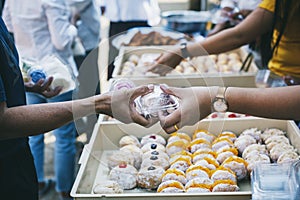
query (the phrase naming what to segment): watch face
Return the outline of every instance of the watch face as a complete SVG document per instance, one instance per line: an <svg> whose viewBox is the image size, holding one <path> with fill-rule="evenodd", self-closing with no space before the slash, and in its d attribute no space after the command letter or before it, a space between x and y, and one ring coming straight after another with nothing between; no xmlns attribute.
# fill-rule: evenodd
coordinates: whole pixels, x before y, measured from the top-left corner
<svg viewBox="0 0 300 200"><path fill-rule="evenodd" d="M220 98L216 98L214 102L213 103L213 107L215 111L219 112L223 112L227 111L228 107L224 99Z"/></svg>

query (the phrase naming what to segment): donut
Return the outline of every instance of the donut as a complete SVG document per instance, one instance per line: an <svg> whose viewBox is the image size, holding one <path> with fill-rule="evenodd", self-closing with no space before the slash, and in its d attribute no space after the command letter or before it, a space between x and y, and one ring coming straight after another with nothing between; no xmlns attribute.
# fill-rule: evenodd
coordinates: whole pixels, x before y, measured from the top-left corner
<svg viewBox="0 0 300 200"><path fill-rule="evenodd" d="M165 171L164 168L163 168L159 166L153 166L155 165L147 167L141 168L141 169L138 173L138 179L137 177L138 186L142 188L151 189L156 189L159 185L161 183L162 177Z"/></svg>
<svg viewBox="0 0 300 200"><path fill-rule="evenodd" d="M137 185L137 176L138 172L134 166L124 163L122 163L112 169L109 174L109 179L115 181L124 189L132 189L136 187Z"/></svg>

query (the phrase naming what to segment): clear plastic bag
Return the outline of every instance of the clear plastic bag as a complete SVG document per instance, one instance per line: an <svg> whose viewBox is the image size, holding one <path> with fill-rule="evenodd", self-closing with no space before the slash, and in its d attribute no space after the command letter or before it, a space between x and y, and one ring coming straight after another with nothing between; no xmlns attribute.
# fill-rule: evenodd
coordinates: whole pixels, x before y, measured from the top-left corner
<svg viewBox="0 0 300 200"><path fill-rule="evenodd" d="M176 97L165 93L161 90L159 85L154 85L154 89L153 92L143 96L138 97L135 101L137 108L138 112L139 112L146 118L157 118L160 111L167 113L165 114L169 114L171 113L179 107L179 99Z"/></svg>

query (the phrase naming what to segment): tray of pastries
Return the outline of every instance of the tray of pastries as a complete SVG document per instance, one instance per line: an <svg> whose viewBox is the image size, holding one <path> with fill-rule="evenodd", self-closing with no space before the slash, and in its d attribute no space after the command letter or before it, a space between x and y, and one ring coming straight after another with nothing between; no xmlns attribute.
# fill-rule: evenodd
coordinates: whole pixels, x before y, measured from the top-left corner
<svg viewBox="0 0 300 200"><path fill-rule="evenodd" d="M185 127L170 135L165 134L158 124L146 129L136 124L109 123L97 123L89 143L84 148L80 161L81 166L70 194L76 199L165 199L251 199L251 179L250 175L257 163L290 163L299 160L300 136L299 129L293 121L265 119L259 118L228 118L226 119L205 119L193 126Z"/></svg>
<svg viewBox="0 0 300 200"><path fill-rule="evenodd" d="M141 46L137 47L125 46L120 49L119 53L114 62L115 67L112 76L114 78L129 78L137 84L141 84L146 81L146 83L150 82L155 83L165 83L174 86L186 86L209 85L222 85L247 87L251 87L255 86L255 76L258 68L254 62L250 63L248 71L240 71L248 52L244 47L228 52L216 55L201 56L183 60L177 67L165 76L160 76L157 74L147 71L149 67L153 64L155 59L163 52L170 51L176 47L172 46Z"/></svg>

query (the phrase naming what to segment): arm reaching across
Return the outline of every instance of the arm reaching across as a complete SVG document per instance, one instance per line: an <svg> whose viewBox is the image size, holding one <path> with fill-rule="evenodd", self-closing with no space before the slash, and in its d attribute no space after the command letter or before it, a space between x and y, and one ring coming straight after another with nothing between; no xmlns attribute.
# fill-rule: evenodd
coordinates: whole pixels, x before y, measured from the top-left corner
<svg viewBox="0 0 300 200"><path fill-rule="evenodd" d="M300 120L300 86L288 86L290 87L270 88L244 88L230 87L226 89L225 98L228 103L230 112L242 113L254 116L261 117L288 120ZM161 125L168 134L176 131L175 125L179 128L188 125L192 125L196 123L207 116L211 113L211 103L216 95L218 87L203 87L181 88L168 87L162 86L162 88L166 93L174 95L181 99L181 104L179 108L171 114L166 116L161 114L159 115Z"/></svg>
<svg viewBox="0 0 300 200"><path fill-rule="evenodd" d="M256 8L246 19L236 26L232 28L227 29L207 38L203 41L199 43L192 43L187 45L187 50L190 57L201 56L205 55L216 54L226 52L237 48L253 41L259 36L272 29L272 25L273 13L264 9L260 8ZM147 70L161 75L164 75L169 72L177 66L181 61L183 57L180 48L176 48L172 51L166 52L157 59L155 64Z"/></svg>
<svg viewBox="0 0 300 200"><path fill-rule="evenodd" d="M30 105L8 108L5 101L0 103L0 139L15 138L38 134L41 132L47 132L63 125L73 120L95 113L101 113L110 115L125 123L130 123L134 122L144 126L148 125L150 123L135 110L134 99L139 96L147 93L151 91L147 86L140 86L140 87L124 90L110 92L95 96L79 100L70 101L64 102Z"/></svg>

